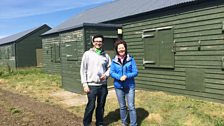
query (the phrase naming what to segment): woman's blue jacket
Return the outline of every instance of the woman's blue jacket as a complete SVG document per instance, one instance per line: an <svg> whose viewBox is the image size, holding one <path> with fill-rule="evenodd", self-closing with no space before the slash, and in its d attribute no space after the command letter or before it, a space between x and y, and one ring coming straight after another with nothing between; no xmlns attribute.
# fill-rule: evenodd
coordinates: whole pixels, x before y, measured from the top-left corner
<svg viewBox="0 0 224 126"><path fill-rule="evenodd" d="M135 60L134 59L134 58L129 55L128 54L125 62L124 60L123 66L118 60L118 56L114 56L116 57L112 59L112 61L110 69L110 75L113 79L114 77L114 87L117 88L135 88L135 83L134 76L135 78L138 74L138 72ZM124 81L120 81L120 78L124 75L128 76L126 77L128 78Z"/></svg>

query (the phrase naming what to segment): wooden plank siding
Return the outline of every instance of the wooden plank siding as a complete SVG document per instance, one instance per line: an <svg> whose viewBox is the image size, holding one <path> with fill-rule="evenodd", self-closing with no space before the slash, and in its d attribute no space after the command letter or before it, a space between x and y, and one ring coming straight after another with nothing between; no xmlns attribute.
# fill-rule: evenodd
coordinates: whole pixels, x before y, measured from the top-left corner
<svg viewBox="0 0 224 126"><path fill-rule="evenodd" d="M40 35L50 29L48 27L44 27L34 32L27 37L20 41L16 43L15 53L16 59L16 67L31 67L35 66L36 68L37 64L36 49L42 49L42 37L41 39Z"/></svg>
<svg viewBox="0 0 224 126"><path fill-rule="evenodd" d="M0 66L5 67L7 67L11 69L15 69L16 68L15 53L15 45L13 42L12 44L4 45L0 46Z"/></svg>
<svg viewBox="0 0 224 126"><path fill-rule="evenodd" d="M64 89L75 92L80 93L82 92L82 87L80 79L80 66L83 52L84 52L84 39L83 29L78 29L80 30L75 30L63 33L60 34L61 42L62 43L61 50L61 56L62 60L61 65L61 69L62 85ZM68 54L69 52L67 51L74 51L74 49L78 50L76 52L77 59L73 60L69 60ZM67 50L67 46L71 46L71 44L75 43L76 41L76 47L73 48L73 50Z"/></svg>
<svg viewBox="0 0 224 126"><path fill-rule="evenodd" d="M35 28L26 31L15 34L2 39L2 43L0 46L0 64L4 65L11 68L16 68L14 69L21 67L19 68L26 67L37 67L37 61L37 60L41 58L37 56L37 50L41 50L42 48L42 38L39 36L43 33L50 29L50 27L46 25L43 25L39 27L34 29ZM41 62L38 62L39 63L41 64Z"/></svg>
<svg viewBox="0 0 224 126"><path fill-rule="evenodd" d="M52 49L51 51L52 44L56 44L60 43L60 37L57 35L50 35L52 36L43 37L42 41L43 53L43 70L48 73L53 73L60 74L61 70L61 63L59 62L55 62L53 61L51 55L52 57Z"/></svg>
<svg viewBox="0 0 224 126"><path fill-rule="evenodd" d="M148 14L146 19L124 24L123 27L123 36L124 40L128 43L128 50L134 57L137 63L139 71L139 75L136 79L137 85L138 88L158 90L166 91L185 95L189 95L194 97L211 100L219 101L224 102L224 72L221 67L222 65L221 58L224 57L224 34L223 30L224 12L224 3L221 2L217 5L216 3L208 4L204 3L200 5L194 6L189 6L184 8L180 11L179 9L174 10L170 10L167 12L158 11L158 12ZM142 36L143 30L164 27L168 26L173 27L173 31L175 44L175 48L176 52L174 53L175 61L174 69L154 68L147 68L143 66L144 50ZM204 91L198 91L190 90L186 88L186 71L191 68L197 69L203 71L204 75L203 81Z"/></svg>

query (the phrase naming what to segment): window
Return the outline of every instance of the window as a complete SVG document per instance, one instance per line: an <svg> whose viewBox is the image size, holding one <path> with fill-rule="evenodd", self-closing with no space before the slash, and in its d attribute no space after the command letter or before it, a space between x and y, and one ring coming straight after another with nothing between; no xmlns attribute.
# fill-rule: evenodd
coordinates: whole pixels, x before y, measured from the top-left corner
<svg viewBox="0 0 224 126"><path fill-rule="evenodd" d="M58 43L56 44L54 44L55 54L55 62L60 62L61 61L60 52L60 44Z"/></svg>
<svg viewBox="0 0 224 126"><path fill-rule="evenodd" d="M0 49L0 59L3 59L3 54L1 46Z"/></svg>
<svg viewBox="0 0 224 126"><path fill-rule="evenodd" d="M50 48L51 56L51 61L57 63L59 63L61 61L60 52L60 44L59 43L55 43L53 44L52 44Z"/></svg>
<svg viewBox="0 0 224 126"><path fill-rule="evenodd" d="M70 42L66 42L65 47L66 56L68 61L73 61L78 60L77 49L77 41L72 41Z"/></svg>
<svg viewBox="0 0 224 126"><path fill-rule="evenodd" d="M144 30L142 36L144 44L144 54L143 65L146 67L150 67L169 68L174 68L174 55L173 48L174 44L173 39L173 31L172 27L165 27L161 28L158 28L146 30Z"/></svg>

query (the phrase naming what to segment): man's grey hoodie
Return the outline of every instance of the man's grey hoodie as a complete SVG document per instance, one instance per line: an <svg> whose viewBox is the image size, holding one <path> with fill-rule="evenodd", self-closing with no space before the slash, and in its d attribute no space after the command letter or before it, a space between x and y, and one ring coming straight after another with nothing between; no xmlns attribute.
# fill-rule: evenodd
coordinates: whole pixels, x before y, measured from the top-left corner
<svg viewBox="0 0 224 126"><path fill-rule="evenodd" d="M103 51L102 51L100 55L96 53L96 49L95 48L91 48L83 54L80 71L81 78L81 82L83 85L84 86L90 85L91 86L98 86L102 85L107 84L107 80L100 80L100 76L101 78L102 74L105 74L108 78L109 76L109 70L111 62L110 56Z"/></svg>

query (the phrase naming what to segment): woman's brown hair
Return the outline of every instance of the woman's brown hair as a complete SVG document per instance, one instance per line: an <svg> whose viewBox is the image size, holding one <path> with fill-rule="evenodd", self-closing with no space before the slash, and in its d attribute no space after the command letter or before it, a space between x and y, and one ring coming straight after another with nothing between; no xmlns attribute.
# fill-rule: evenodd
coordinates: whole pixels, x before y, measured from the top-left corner
<svg viewBox="0 0 224 126"><path fill-rule="evenodd" d="M119 44L123 44L125 48L125 55L127 55L127 45L125 41L120 39L119 39L117 40L116 40L114 44L115 50L117 55L119 55L118 50L117 52L118 46Z"/></svg>

